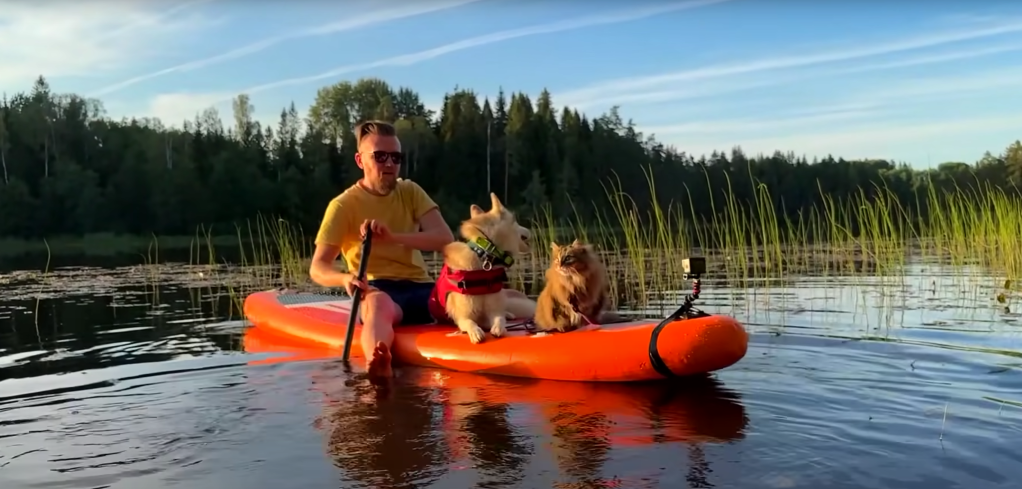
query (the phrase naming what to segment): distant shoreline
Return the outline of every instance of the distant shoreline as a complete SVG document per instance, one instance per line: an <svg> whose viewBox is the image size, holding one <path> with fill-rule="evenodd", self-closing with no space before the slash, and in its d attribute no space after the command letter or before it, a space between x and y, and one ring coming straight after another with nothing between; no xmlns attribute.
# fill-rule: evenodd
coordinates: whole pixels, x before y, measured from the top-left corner
<svg viewBox="0 0 1022 489"><path fill-rule="evenodd" d="M110 256L130 254L146 254L150 252L187 250L197 245L196 236L163 236L102 233L92 233L80 236L58 236L45 238L31 239L5 237L0 239L0 258L15 258L19 256L46 254L48 249L51 256ZM237 235L210 236L210 242L215 246L239 246L239 239ZM207 245L206 237L200 237L202 248Z"/></svg>

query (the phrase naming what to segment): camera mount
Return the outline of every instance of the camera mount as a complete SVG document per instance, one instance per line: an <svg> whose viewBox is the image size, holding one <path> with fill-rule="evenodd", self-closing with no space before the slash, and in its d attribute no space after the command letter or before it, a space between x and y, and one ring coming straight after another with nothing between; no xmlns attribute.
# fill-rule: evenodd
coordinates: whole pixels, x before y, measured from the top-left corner
<svg viewBox="0 0 1022 489"><path fill-rule="evenodd" d="M683 318L689 319L697 317L708 316L705 312L694 308L694 301L698 300L701 290L701 276L706 273L706 259L703 257L691 257L682 260L683 279L692 281L692 292L685 297L684 302L677 311L670 316L678 319Z"/></svg>
<svg viewBox="0 0 1022 489"><path fill-rule="evenodd" d="M661 357L658 347L658 337L668 324L681 319L692 319L709 316L709 314L694 308L693 304L699 297L701 290L701 276L706 273L706 260L702 257L690 257L682 260L683 278L693 282L692 293L686 295L684 302L678 309L663 319L651 331L649 343L649 353L650 365L658 372L667 378L673 378L675 375Z"/></svg>

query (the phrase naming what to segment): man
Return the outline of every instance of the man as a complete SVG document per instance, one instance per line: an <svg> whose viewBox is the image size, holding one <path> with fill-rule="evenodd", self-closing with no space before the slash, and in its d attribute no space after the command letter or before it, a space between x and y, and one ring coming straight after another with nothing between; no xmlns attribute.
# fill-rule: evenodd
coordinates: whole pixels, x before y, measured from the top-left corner
<svg viewBox="0 0 1022 489"><path fill-rule="evenodd" d="M310 278L324 287L343 287L350 296L359 288L365 293L360 310L363 327L360 338L371 382L379 382L392 376L390 352L394 336L393 324L422 324L434 322L428 310L428 300L433 286L420 251L440 251L453 240L452 232L443 219L436 204L419 185L411 181L397 179L404 156L394 126L383 121L368 121L356 126L357 150L354 161L364 172L364 177L329 203L316 238L316 247L310 268ZM372 229L372 249L364 283L354 276L359 267L361 241L368 229ZM335 271L333 264L340 252L344 255L350 273Z"/></svg>

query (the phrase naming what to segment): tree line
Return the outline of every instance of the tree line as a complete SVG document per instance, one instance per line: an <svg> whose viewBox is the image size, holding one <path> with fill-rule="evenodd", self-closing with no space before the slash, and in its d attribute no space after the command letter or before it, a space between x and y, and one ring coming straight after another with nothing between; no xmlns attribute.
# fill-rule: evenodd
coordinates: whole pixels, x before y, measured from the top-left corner
<svg viewBox="0 0 1022 489"><path fill-rule="evenodd" d="M371 77L321 88L304 118L293 104L282 110L276 127L263 126L253 118L254 109L247 94L235 97L231 119L225 122L216 109L210 107L177 129L152 118L107 118L101 102L74 94L55 94L41 75L27 92L4 96L0 108L0 217L0 236L30 238L103 232L190 236L200 224L230 235L236 223L271 214L315 231L328 201L360 176L353 162L355 124L370 118L395 122L408 158L400 171L431 193L450 223L465 218L470 203L485 203L490 190L525 217L541 214L590 220L612 213L607 184L633 199L641 217L656 203L686 208L685 214L705 218L720 210L720 199L729 193L739 203L752 206L763 200L756 188L765 185L778 215L793 216L821 203L823 194L838 200L885 187L903 203L916 202L934 186L942 190L987 184L1015 192L1022 180L1022 147L1017 140L999 154L985 153L977 163L947 162L932 170L915 170L905 164L882 160L812 159L779 150L770 155L746 156L739 147L696 156L638 132L633 122L623 120L616 107L595 118L568 107L556 109L546 89L534 100L524 93L500 94L493 100L479 98L472 90L457 89L446 95L439 113L426 109L416 91Z"/></svg>

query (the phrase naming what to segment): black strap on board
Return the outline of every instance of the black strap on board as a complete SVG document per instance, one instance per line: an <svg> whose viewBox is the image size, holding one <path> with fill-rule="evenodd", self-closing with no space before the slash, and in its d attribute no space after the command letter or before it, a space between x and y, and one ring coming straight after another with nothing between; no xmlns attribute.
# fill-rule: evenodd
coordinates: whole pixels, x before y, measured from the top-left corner
<svg viewBox="0 0 1022 489"><path fill-rule="evenodd" d="M648 347L648 354L651 365L656 371L666 378L677 378L678 376L672 372L660 354L658 347L658 339L661 333L668 324L678 320L690 317L690 311L692 311L694 301L697 300L701 291L701 283L699 278L693 278L693 292L686 296L683 304L674 312L669 315L654 327L651 332ZM696 309L700 316L705 316L706 314Z"/></svg>
<svg viewBox="0 0 1022 489"><path fill-rule="evenodd" d="M670 315L661 321L651 332L648 348L648 353L651 365L656 371L666 378L675 378L677 377L670 369L664 361L661 356L658 349L658 339L661 332L668 324L680 318L680 316L676 316L680 310Z"/></svg>

